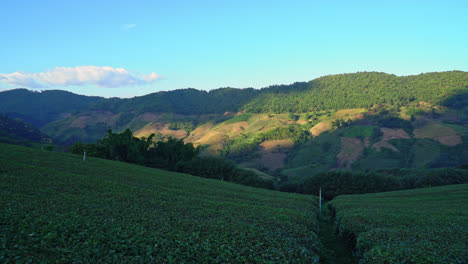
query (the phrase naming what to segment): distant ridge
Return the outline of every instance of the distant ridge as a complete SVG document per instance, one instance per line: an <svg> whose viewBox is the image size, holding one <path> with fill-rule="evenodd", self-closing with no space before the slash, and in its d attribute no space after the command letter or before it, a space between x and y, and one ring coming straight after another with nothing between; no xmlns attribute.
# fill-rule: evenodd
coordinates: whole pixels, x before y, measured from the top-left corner
<svg viewBox="0 0 468 264"><path fill-rule="evenodd" d="M67 114L74 113L80 111L87 110L90 105L104 99L103 97L79 95L67 91L59 90L48 90L40 92L27 90L28 89L21 88L0 92L0 113L8 113L10 117L18 117L36 126L40 127L50 122L63 117Z"/></svg>

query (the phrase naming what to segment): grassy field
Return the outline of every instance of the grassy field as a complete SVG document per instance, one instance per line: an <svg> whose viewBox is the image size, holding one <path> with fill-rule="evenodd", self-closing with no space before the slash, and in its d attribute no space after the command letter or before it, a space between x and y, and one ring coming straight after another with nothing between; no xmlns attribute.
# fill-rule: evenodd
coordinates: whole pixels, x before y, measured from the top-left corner
<svg viewBox="0 0 468 264"><path fill-rule="evenodd" d="M419 189L360 195L342 195L329 202L336 211L336 220L340 233L346 237L354 237L357 242L356 247L363 257L363 263L466 263L468 256L468 184Z"/></svg>
<svg viewBox="0 0 468 264"><path fill-rule="evenodd" d="M358 137L362 138L371 137L375 134L374 130L379 128L375 126L361 125L357 125L355 126L348 127L341 129L340 133L341 132L343 137Z"/></svg>
<svg viewBox="0 0 468 264"><path fill-rule="evenodd" d="M75 155L42 151L24 147L0 144L0 262L127 262L158 263L219 263L224 262L239 263L286 262L311 263L318 262L321 249L317 238L316 197L257 189L231 183L201 178L123 163L92 158L82 162L82 157Z"/></svg>

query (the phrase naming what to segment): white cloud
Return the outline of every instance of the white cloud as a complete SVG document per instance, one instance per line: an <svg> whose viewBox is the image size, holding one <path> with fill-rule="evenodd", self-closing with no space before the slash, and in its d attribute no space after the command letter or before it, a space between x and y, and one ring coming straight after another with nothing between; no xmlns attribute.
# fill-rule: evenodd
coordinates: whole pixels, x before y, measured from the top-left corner
<svg viewBox="0 0 468 264"><path fill-rule="evenodd" d="M76 67L55 67L57 68L45 72L35 73L16 72L8 74L0 74L0 82L16 87L35 88L42 88L58 86L74 86L93 85L101 87L122 87L143 85L151 83L160 78L159 76L153 72L149 74L142 74L135 72L130 73L129 71L123 68L119 68L90 66L78 66Z"/></svg>
<svg viewBox="0 0 468 264"><path fill-rule="evenodd" d="M134 24L124 24L123 27L123 29L129 30L134 28L138 25Z"/></svg>

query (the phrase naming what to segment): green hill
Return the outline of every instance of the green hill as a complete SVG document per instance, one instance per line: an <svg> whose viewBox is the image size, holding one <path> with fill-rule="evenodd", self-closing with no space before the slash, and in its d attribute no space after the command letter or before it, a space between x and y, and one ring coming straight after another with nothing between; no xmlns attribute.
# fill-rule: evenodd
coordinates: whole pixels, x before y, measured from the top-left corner
<svg viewBox="0 0 468 264"><path fill-rule="evenodd" d="M49 138L38 129L35 127L25 122L18 119L13 119L6 115L0 113L0 142L15 144L20 144L43 143L51 143L51 139Z"/></svg>
<svg viewBox="0 0 468 264"><path fill-rule="evenodd" d="M246 89L222 88L210 91L187 89L156 93L128 99L86 99L84 103L66 108L60 107L53 109L54 121L42 125L40 130L49 136L58 144L70 145L76 142L94 142L103 137L109 128L117 132L130 128L137 137L147 137L154 132L156 141L172 136L204 147L206 155L220 155L235 161L243 166L262 171L268 174L281 174L293 179L337 169L354 170L369 170L395 168L424 168L455 167L468 163L467 136L468 109L466 105L468 90L468 73L460 71L429 73L410 76L397 76L385 73L367 72L324 76L308 82L299 82L288 85L275 85L261 89ZM12 100L18 103L14 109L10 106L0 107L0 112L14 111L33 115L28 104L27 91L18 90ZM51 96L53 100L68 101L62 96ZM32 94L48 98L46 92Z"/></svg>
<svg viewBox="0 0 468 264"><path fill-rule="evenodd" d="M393 107L412 105L421 101L436 105L443 105L446 100L460 94L466 94L468 90L468 73L459 71L450 72L430 73L411 76L404 76L400 77L386 73L368 72L348 74L329 75L308 82L306 89L295 88L295 84L289 87L273 87L262 89L262 93L243 107L248 112L271 112L280 113L287 112L302 113L312 111L332 109L336 110L354 108L368 108L378 104L383 104Z"/></svg>
<svg viewBox="0 0 468 264"><path fill-rule="evenodd" d="M25 89L15 89L6 91L0 92L0 113L7 113L11 116L20 118L29 123L35 126L40 127L48 123L58 119L63 118L70 114L87 110L90 105L104 99L101 97L77 95L70 92L58 90L48 90L40 92L32 91Z"/></svg>
<svg viewBox="0 0 468 264"><path fill-rule="evenodd" d="M468 184L429 188L361 195L342 195L330 202L336 213L336 226L342 236L354 242L357 250L363 258L362 263L465 263L468 258L467 240L468 236Z"/></svg>
<svg viewBox="0 0 468 264"><path fill-rule="evenodd" d="M313 111L332 109L336 110L353 108L370 107L377 104L387 104L393 106L403 106L412 105L421 101L432 104L442 105L447 101L453 105L457 103L448 100L455 97L468 92L468 73L460 71L439 72L400 77L390 74L374 72L367 72L324 76L308 82L298 82L288 85L274 85L259 90L249 89L221 88L207 92L194 89L184 89L166 92L160 92L130 99L116 99L103 101L93 106L93 110L120 112L166 112L185 115L199 114L221 114L227 111L233 112L244 111L254 113L283 113L287 112L302 113Z"/></svg>
<svg viewBox="0 0 468 264"><path fill-rule="evenodd" d="M18 146L0 144L0 262L95 262L194 263L221 262L242 263L281 262L314 263L319 261L320 246L316 233L316 197L263 190L215 180L211 180L123 163L93 158L83 161L81 156L54 152L46 152Z"/></svg>

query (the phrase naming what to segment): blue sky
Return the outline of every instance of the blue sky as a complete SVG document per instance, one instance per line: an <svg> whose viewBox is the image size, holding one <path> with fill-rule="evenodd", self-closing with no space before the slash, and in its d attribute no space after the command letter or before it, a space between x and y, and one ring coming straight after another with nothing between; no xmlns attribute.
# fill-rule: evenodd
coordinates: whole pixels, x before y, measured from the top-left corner
<svg viewBox="0 0 468 264"><path fill-rule="evenodd" d="M274 84L286 84L298 81L307 81L324 75L362 71L379 71L402 75L418 74L424 72L455 70L468 71L468 1L336 1L332 0L314 1L262 1L202 1L86 1L42 1L3 0L0 12L0 90L22 87L39 90L60 89L88 95L130 97L158 91L191 87L208 90L221 87L259 88Z"/></svg>

